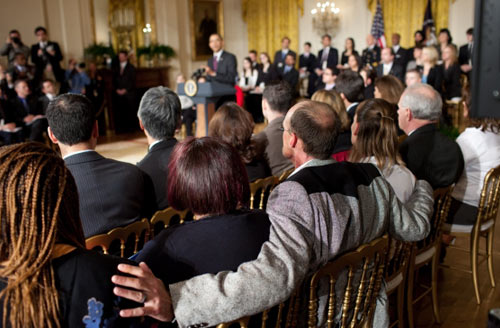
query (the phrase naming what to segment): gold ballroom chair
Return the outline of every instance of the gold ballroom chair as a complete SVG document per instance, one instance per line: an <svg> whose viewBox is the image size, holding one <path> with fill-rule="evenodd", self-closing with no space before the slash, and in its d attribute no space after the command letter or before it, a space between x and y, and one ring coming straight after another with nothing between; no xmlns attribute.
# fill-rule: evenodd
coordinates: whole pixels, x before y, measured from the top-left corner
<svg viewBox="0 0 500 328"><path fill-rule="evenodd" d="M165 229L169 226L171 221L175 216L179 216L179 224L183 224L189 210L179 211L171 207L165 208L167 209L157 211L153 216L150 221L151 231L151 238L155 237L155 233L159 233L161 231L155 231L156 226L163 222L163 226L161 230Z"/></svg>
<svg viewBox="0 0 500 328"><path fill-rule="evenodd" d="M276 176L271 176L266 178L260 179L250 183L250 209L254 209L256 208L264 210L266 206L268 197L275 186L278 184L279 180ZM256 206L258 200L258 208ZM258 191L260 190L260 196Z"/></svg>

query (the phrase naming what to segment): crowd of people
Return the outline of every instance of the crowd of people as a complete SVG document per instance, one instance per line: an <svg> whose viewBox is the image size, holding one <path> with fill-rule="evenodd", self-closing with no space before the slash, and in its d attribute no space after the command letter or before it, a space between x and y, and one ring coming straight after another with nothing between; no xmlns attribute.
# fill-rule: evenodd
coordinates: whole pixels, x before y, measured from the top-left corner
<svg viewBox="0 0 500 328"><path fill-rule="evenodd" d="M45 79L49 59L39 80L46 93L43 110L24 115L22 131L36 131L36 125L27 123L25 117L45 122L48 138L58 146L61 156L40 142L17 143L0 148L0 301L0 316L4 326L79 326L83 322L118 327L148 325L175 319L181 327L205 327L257 313L286 300L303 280L327 262L387 233L396 239L413 242L424 239L430 232L434 189L455 185L448 223L472 225L486 171L500 164L500 120L493 118L468 118L469 127L455 141L439 131L438 124L443 114L443 99L463 96L466 117L471 109L470 94L466 84L462 89L459 77L472 69L471 59L457 67L456 49L447 30L441 30L436 46L419 31L415 34L415 48L406 50L399 46L399 36L394 34L392 48L379 49L372 35L367 36L368 47L359 56L353 39L348 39L340 60L328 34L322 37L323 48L315 58L306 42L297 71L289 37L284 39L272 63L268 54L251 51L243 63L243 73L237 81L236 57L224 50L221 35L211 34L209 45L214 54L204 67L204 80L237 85L249 95L261 94L260 108L249 107L253 102L221 104L209 124L207 137L176 140L175 133L182 125L184 103L174 91L162 86L149 89L140 101L136 119L148 142L148 154L136 165L105 158L95 151L99 134L94 101L77 91L87 82L85 75L65 74L72 79L71 92L56 96L53 83L65 75L53 67L54 80ZM85 238L134 222L168 207L192 212L194 221L166 228L145 245L134 261L119 259L85 250ZM265 210L249 210L249 182L269 176L276 176L293 169L289 177L273 189ZM373 326L388 327L388 315L384 291L379 294ZM24 107L30 84L23 78L15 82L16 100ZM56 57L56 46L38 45L35 55ZM134 75L127 63L126 53L120 53L120 75ZM253 134L257 113L269 122L262 132ZM129 89L125 83L116 89L126 97ZM308 81L299 94L301 78ZM15 42L18 53L27 49ZM472 44L463 51L470 56ZM146 322L134 318L148 315Z"/></svg>

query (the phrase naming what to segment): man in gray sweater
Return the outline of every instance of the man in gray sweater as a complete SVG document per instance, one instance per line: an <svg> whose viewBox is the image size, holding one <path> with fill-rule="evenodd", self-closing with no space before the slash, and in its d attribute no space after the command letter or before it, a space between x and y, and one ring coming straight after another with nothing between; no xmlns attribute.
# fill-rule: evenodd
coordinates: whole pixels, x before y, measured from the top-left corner
<svg viewBox="0 0 500 328"><path fill-rule="evenodd" d="M417 241L426 237L430 229L429 219L433 208L432 188L426 181L417 181L414 191L406 205L401 203L388 183L380 174L377 168L371 164L336 162L329 157L340 128L339 118L326 104L310 101L303 101L291 108L284 119L283 154L292 160L296 169L288 179L276 187L269 198L267 209L272 225L269 240L263 246L257 260L242 264L236 272L221 272L216 275L207 274L168 286L168 293L143 263L138 267L127 266L118 267L121 271L135 275L138 279L114 276L113 281L120 285L132 287L140 291L129 291L120 288L114 289L117 295L144 302L144 307L121 311L122 316L149 315L162 320L172 320L174 314L180 327L199 327L210 326L260 312L287 299L302 280L332 259L388 233L400 240ZM375 319L375 326L386 326L388 311L383 305L384 290L382 289Z"/></svg>

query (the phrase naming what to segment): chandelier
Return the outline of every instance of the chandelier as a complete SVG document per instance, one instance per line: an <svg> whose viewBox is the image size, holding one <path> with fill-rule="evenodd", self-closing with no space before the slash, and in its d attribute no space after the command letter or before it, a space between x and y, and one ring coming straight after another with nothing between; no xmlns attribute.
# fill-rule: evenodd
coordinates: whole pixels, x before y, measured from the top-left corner
<svg viewBox="0 0 500 328"><path fill-rule="evenodd" d="M333 1L325 1L323 2L317 2L316 8L312 9L311 13L313 17L313 27L318 31L320 35L328 34L332 34L338 27L339 23L339 19L338 15L340 11Z"/></svg>

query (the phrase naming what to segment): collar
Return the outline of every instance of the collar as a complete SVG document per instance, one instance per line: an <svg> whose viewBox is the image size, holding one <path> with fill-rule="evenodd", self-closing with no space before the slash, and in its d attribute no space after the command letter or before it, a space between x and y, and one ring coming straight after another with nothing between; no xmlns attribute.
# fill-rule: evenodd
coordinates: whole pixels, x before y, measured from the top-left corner
<svg viewBox="0 0 500 328"><path fill-rule="evenodd" d="M223 50L222 48L221 50L218 50L220 51L214 53L213 56L214 57L218 58L217 59L217 62L220 58L222 54Z"/></svg>
<svg viewBox="0 0 500 328"><path fill-rule="evenodd" d="M303 169L307 167L312 167L323 166L335 163L336 161L333 159L319 160L321 159L312 159L304 163L294 170L289 176L290 177L298 172Z"/></svg>
<svg viewBox="0 0 500 328"><path fill-rule="evenodd" d="M149 145L148 150L148 151L152 151L150 150L157 144L163 141L164 140L157 140L155 141Z"/></svg>
<svg viewBox="0 0 500 328"><path fill-rule="evenodd" d="M70 153L63 157L63 160L69 159L68 158L73 156L76 155L89 152L95 152L95 150L89 149L86 150L78 151Z"/></svg>
<svg viewBox="0 0 500 328"><path fill-rule="evenodd" d="M40 48L44 48L48 45L48 41L43 41L39 42L39 44Z"/></svg>
<svg viewBox="0 0 500 328"><path fill-rule="evenodd" d="M358 102L353 102L355 103L351 103L347 108L346 111L348 111L353 107L359 104Z"/></svg>
<svg viewBox="0 0 500 328"><path fill-rule="evenodd" d="M425 132L432 131L437 129L437 127L436 123L432 122L428 124L426 124L420 127L409 132L408 135L409 136L414 133L419 132Z"/></svg>
<svg viewBox="0 0 500 328"><path fill-rule="evenodd" d="M55 95L48 93L49 94L45 94L47 98L51 101L55 98Z"/></svg>
<svg viewBox="0 0 500 328"><path fill-rule="evenodd" d="M376 45L372 45L368 47L369 50L373 50L375 46Z"/></svg>
<svg viewBox="0 0 500 328"><path fill-rule="evenodd" d="M324 51L329 52L330 48L330 46L326 46L328 47L324 47L323 50Z"/></svg>
<svg viewBox="0 0 500 328"><path fill-rule="evenodd" d="M392 47L394 52L396 53L400 48L400 45L395 45Z"/></svg>
<svg viewBox="0 0 500 328"><path fill-rule="evenodd" d="M124 62L120 62L120 66L123 70L124 69L128 62L126 61Z"/></svg>
<svg viewBox="0 0 500 328"><path fill-rule="evenodd" d="M309 57L310 53L311 52L304 52L303 55L305 57Z"/></svg>
<svg viewBox="0 0 500 328"><path fill-rule="evenodd" d="M331 89L335 88L335 83L331 83L333 84L326 84L325 86L325 90L333 90Z"/></svg>
<svg viewBox="0 0 500 328"><path fill-rule="evenodd" d="M281 52L286 54L287 53L289 52L289 49L282 49Z"/></svg>
<svg viewBox="0 0 500 328"><path fill-rule="evenodd" d="M394 63L395 62L392 62L388 64L383 63L385 64L383 64L384 68L387 67L392 68L392 67Z"/></svg>

